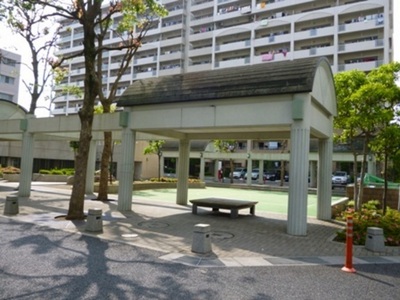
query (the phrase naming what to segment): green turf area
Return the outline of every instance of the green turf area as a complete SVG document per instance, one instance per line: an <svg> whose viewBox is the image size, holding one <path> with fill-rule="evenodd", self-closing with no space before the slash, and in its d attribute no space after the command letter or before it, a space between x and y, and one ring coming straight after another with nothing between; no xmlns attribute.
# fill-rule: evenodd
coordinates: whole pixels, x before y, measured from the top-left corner
<svg viewBox="0 0 400 300"><path fill-rule="evenodd" d="M272 212L287 214L288 198L288 193L284 192L277 192L256 190L208 187L204 189L189 189L188 200L213 197L218 198L224 198L241 200L258 201L256 208L256 211ZM176 203L176 189L155 189L151 190L134 191L133 196L138 198L151 200L164 201L171 203ZM315 217L317 208L317 195L308 195L308 216ZM332 203L338 200L342 197L332 197Z"/></svg>

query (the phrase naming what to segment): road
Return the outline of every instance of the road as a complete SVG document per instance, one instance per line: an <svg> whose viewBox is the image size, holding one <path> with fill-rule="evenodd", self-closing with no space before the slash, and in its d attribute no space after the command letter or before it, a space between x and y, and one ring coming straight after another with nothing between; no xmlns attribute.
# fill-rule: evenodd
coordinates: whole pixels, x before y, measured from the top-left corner
<svg viewBox="0 0 400 300"><path fill-rule="evenodd" d="M348 273L341 271L341 266L296 266L228 267L201 268L188 266L163 260L159 258L163 253L112 241L102 240L94 237L42 227L27 223L19 223L0 215L0 299L188 299L242 299L322 299L326 300L333 299L398 299L400 292L400 264L377 264L357 265L357 273Z"/></svg>

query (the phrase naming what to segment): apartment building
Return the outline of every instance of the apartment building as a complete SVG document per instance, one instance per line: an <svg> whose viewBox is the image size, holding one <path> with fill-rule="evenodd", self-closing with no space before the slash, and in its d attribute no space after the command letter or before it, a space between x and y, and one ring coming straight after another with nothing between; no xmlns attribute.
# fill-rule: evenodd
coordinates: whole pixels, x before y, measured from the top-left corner
<svg viewBox="0 0 400 300"><path fill-rule="evenodd" d="M292 60L312 56L325 56L330 60L333 73L354 69L368 71L380 65L393 60L392 32L393 28L393 7L392 0L261 0L161 0L162 4L168 9L169 13L167 17L154 21L129 69L121 80L118 95L122 94L134 80L152 77L211 70L256 64L267 64L273 61ZM68 24L61 33L59 41L59 55L68 54L81 49L83 36L82 27L78 24ZM54 115L77 113L82 101L75 96L61 94L59 88L56 92ZM106 54L103 61L104 81L103 89L107 93L110 84L115 80L118 64L122 58L122 53L114 51ZM83 58L76 58L67 63L71 72L62 84L83 86L84 65ZM107 43L111 44L119 42L119 37L111 31ZM115 24L119 22L116 17Z"/></svg>
<svg viewBox="0 0 400 300"><path fill-rule="evenodd" d="M217 0L161 0L160 2L169 10L169 16L154 20L129 68L121 79L117 95L121 95L133 81L158 76L165 76L190 72L203 72L224 68L234 68L238 66L260 64L268 64L275 61L299 59L312 56L317 57L327 57L331 64L333 73L355 69L368 71L393 60L392 36L393 32L393 0ZM58 42L58 55L66 55L82 49L83 30L79 24L65 23ZM74 95L63 94L60 86L55 89L56 96L52 113L56 115L65 115L78 113L83 101ZM289 148L285 141L263 141L239 141L237 152L286 152ZM123 53L116 51L104 53L103 66L103 90L106 95L116 76ZM68 61L66 65L71 71L61 84L84 86L84 61L82 56ZM114 44L120 42L120 37L111 30L105 44ZM143 161L142 170L146 168L146 159L138 158L134 160ZM170 140L172 153L177 150L176 145ZM169 158L165 157L164 164L170 166ZM115 26L119 20L117 16L114 21ZM236 163L244 164L244 160ZM339 156L338 161L344 160ZM206 147L207 141L202 145Z"/></svg>
<svg viewBox="0 0 400 300"><path fill-rule="evenodd" d="M4 100L12 102L17 104L18 102L19 85L20 73L20 69L21 55L2 49L0 49L0 100Z"/></svg>

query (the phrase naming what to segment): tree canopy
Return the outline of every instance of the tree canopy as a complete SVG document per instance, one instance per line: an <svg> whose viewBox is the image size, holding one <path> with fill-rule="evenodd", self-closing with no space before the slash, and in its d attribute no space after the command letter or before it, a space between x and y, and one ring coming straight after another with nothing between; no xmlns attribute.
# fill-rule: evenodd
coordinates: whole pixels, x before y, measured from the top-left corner
<svg viewBox="0 0 400 300"><path fill-rule="evenodd" d="M140 42L137 38L137 29L151 16L157 17L165 15L166 11L163 6L154 0L85 1L81 0L75 0L71 2L60 0L15 0L11 2L20 5L25 11L32 11L34 7L41 7L46 13L47 18L54 18L59 21L62 26L67 26L72 23L81 25L83 33L82 46L69 55L62 55L49 60L50 65L55 69L61 67L65 61L77 57L84 57L84 72L83 104L79 112L80 123L79 148L76 156L75 175L67 219L84 219L84 203L86 180L86 174L89 152L92 136L92 129L95 101L99 98L101 87L98 70L98 59L104 51L119 51L140 46ZM111 30L110 26L116 17L120 18L116 31L121 34L121 42L117 44L103 44L97 39L101 30ZM19 31L24 30L20 27Z"/></svg>
<svg viewBox="0 0 400 300"><path fill-rule="evenodd" d="M360 153L353 147L354 159L354 175L356 176L358 172L357 167L357 155L363 155L362 160L360 194L357 195L357 189L355 188L356 209L361 207L363 177L365 172L366 158L369 152L373 151L377 154L383 154L386 158L391 155L389 149L394 149L398 147L398 143L397 134L399 134L400 129L396 121L396 111L395 107L400 103L400 89L396 84L400 70L400 63L394 62L393 63L382 65L368 73L359 70L355 70L339 73L335 75L335 84L338 106L338 115L334 121L335 128L340 133L335 136L337 141L353 145L356 139L362 138L364 144L363 151Z"/></svg>

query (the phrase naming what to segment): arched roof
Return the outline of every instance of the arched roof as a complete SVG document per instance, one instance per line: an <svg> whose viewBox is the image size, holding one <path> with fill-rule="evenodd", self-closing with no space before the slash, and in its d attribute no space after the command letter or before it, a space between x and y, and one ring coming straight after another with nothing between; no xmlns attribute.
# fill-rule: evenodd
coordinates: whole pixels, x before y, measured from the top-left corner
<svg viewBox="0 0 400 300"><path fill-rule="evenodd" d="M27 113L27 111L22 107L15 103L6 100L0 99L0 120L16 119L20 119L24 118Z"/></svg>
<svg viewBox="0 0 400 300"><path fill-rule="evenodd" d="M131 106L199 101L202 100L215 100L227 98L236 98L241 97L303 93L312 92L316 73L322 67L325 71L324 79L332 86L332 76L329 63L326 58L308 58L302 59L245 66L207 71L144 79L135 81L124 93L120 98L117 105L126 107ZM330 107L329 111L333 110L331 104Z"/></svg>

